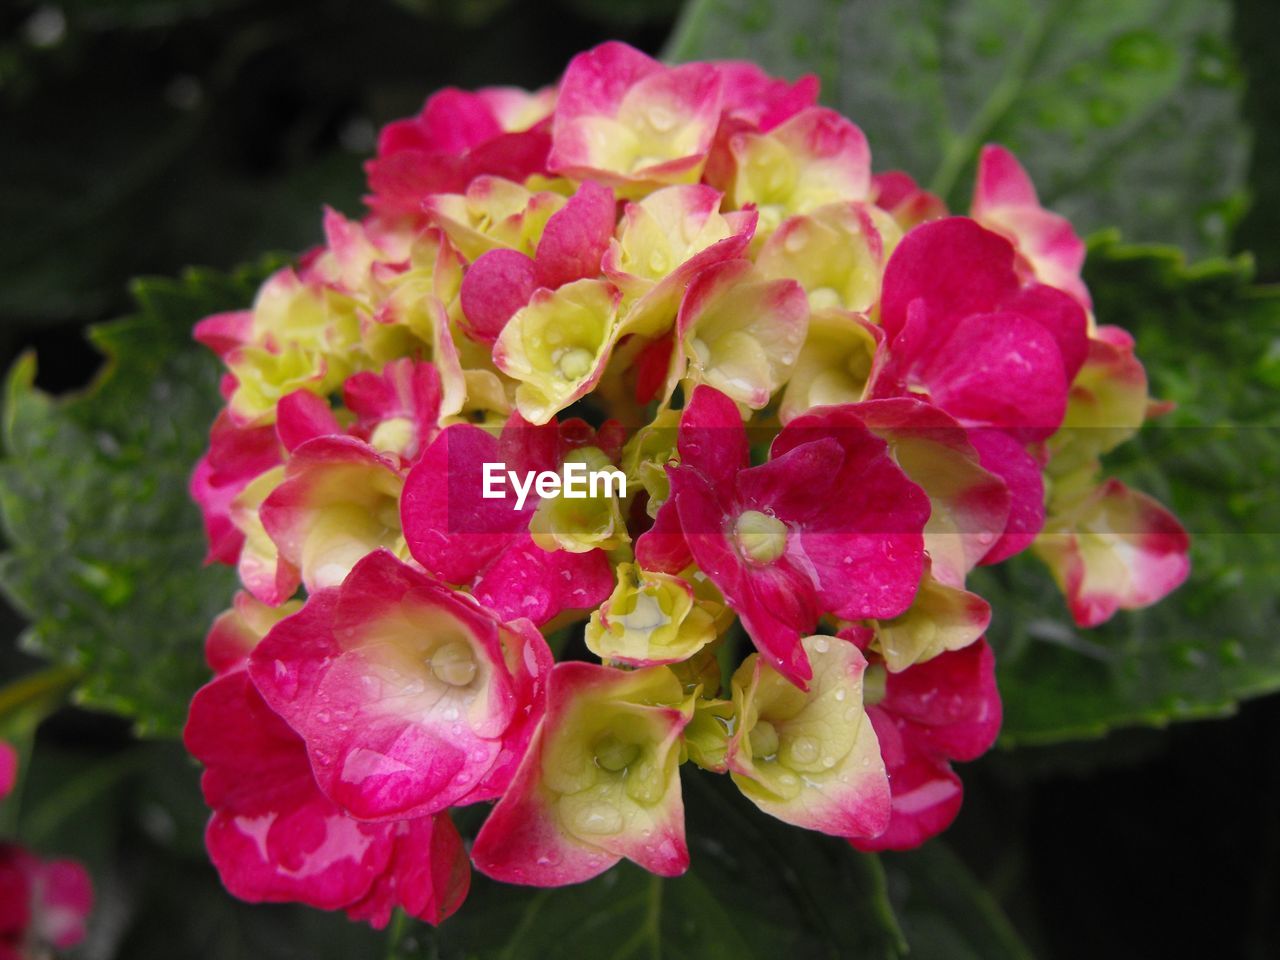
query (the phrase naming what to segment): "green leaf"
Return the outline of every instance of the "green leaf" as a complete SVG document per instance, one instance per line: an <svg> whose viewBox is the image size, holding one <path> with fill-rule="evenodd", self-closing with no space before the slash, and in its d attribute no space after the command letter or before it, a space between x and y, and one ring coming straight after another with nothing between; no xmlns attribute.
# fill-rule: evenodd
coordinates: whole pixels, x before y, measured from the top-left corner
<svg viewBox="0 0 1280 960"><path fill-rule="evenodd" d="M822 80L824 101L854 119L867 133L877 170L902 168L947 198L954 210L966 209L976 152L984 142L1001 142L1017 153L1031 171L1045 203L1072 219L1083 232L1119 225L1130 238L1174 243L1199 252L1222 252L1243 204L1241 190L1247 156L1247 132L1239 117L1240 77L1227 37L1231 6L1224 0L802 0L777 5L757 0L692 0L669 48L674 58L745 57L786 76L815 71Z"/></svg>
<svg viewBox="0 0 1280 960"><path fill-rule="evenodd" d="M229 602L235 578L229 569L202 569L204 541L198 512L187 496L187 482L219 403L217 361L191 339L192 325L206 314L247 305L266 264L228 276L192 270L181 280L142 280L133 287L140 309L137 315L92 329L91 340L110 359L95 383L83 393L54 399L34 387L35 359L29 355L17 361L9 377L4 407L4 460L0 464L0 512L10 550L0 558L0 586L32 623L23 640L28 649L82 670L81 702L131 715L146 733L174 733L180 728L191 694L206 677L200 641L212 617Z"/></svg>
<svg viewBox="0 0 1280 960"><path fill-rule="evenodd" d="M918 849L905 853L887 853L882 856L893 904L909 943L911 960L1030 960L1031 955L996 902L952 852L941 841L935 840Z"/></svg>
<svg viewBox="0 0 1280 960"><path fill-rule="evenodd" d="M1188 583L1160 604L1146 610L1120 614L1101 628L1085 632L1074 628L1046 572L1028 556L974 578L974 588L990 599L994 610L992 630L1005 709L1004 743L1047 742L1100 735L1112 727L1227 714L1239 700L1280 689L1280 649L1275 632L1280 616L1280 499L1273 479L1280 474L1280 418L1274 401L1280 381L1280 288L1253 288L1248 260L1216 260L1189 267L1175 249L1122 246L1111 236L1093 243L1086 270L1100 322L1119 322L1135 334L1156 396L1177 402L1177 410L1147 427L1109 459L1108 468L1128 484L1151 493L1172 508L1192 535L1192 573Z"/></svg>
<svg viewBox="0 0 1280 960"><path fill-rule="evenodd" d="M466 905L429 938L430 956L448 960L575 960L586 956L603 960L774 960L789 957L873 960L902 956L904 946L889 904L881 867L875 857L854 852L846 843L787 826L758 812L726 779L691 770L684 776L692 866L683 877L665 881L625 862L591 883L549 891L496 885L478 876Z"/></svg>

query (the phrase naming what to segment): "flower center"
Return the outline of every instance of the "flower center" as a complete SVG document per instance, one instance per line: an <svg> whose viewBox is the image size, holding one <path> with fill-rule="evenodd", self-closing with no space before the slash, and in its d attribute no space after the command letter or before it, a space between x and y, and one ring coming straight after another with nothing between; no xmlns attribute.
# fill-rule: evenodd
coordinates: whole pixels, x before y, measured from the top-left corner
<svg viewBox="0 0 1280 960"><path fill-rule="evenodd" d="M471 648L466 642L455 640L442 645L432 655L429 661L429 665L435 677L442 682L451 686L460 687L468 685L475 677L477 668Z"/></svg>
<svg viewBox="0 0 1280 960"><path fill-rule="evenodd" d="M775 728L769 721L761 720L749 732L749 740L753 758L767 760L776 756L779 748L779 737Z"/></svg>
<svg viewBox="0 0 1280 960"><path fill-rule="evenodd" d="M770 563L782 555L786 545L787 529L784 523L777 518L756 510L747 510L737 518L734 531L739 550L743 556L758 563Z"/></svg>
<svg viewBox="0 0 1280 960"><path fill-rule="evenodd" d="M591 370L593 357L591 353L585 349L578 347L565 349L555 360L558 368L562 376L566 379L572 381L579 379L584 376Z"/></svg>
<svg viewBox="0 0 1280 960"><path fill-rule="evenodd" d="M601 768L610 772L618 772L622 771L635 762L641 750L639 744L623 741L610 733L597 742L594 755L596 764Z"/></svg>

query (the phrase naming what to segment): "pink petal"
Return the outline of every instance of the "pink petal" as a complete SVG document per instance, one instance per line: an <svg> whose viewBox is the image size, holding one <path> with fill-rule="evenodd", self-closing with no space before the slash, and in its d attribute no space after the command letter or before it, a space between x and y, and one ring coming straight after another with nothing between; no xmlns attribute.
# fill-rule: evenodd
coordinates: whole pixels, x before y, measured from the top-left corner
<svg viewBox="0 0 1280 960"><path fill-rule="evenodd" d="M537 277L538 271L533 260L518 251L506 249L495 249L482 254L468 269L463 279L461 290L461 305L470 332L479 340L490 343L496 339L512 315L528 303L539 284Z"/></svg>
<svg viewBox="0 0 1280 960"><path fill-rule="evenodd" d="M898 245L886 266L881 303L881 323L891 343L906 326L908 305L921 299L933 339L940 343L957 322L972 314L995 311L1019 290L1019 281L1013 268L1014 250L1008 241L965 217L953 217L921 225L909 232Z"/></svg>
<svg viewBox="0 0 1280 960"><path fill-rule="evenodd" d="M324 909L336 909L363 897L376 876L385 868L391 851L382 825L360 823L345 816L316 789L302 741L263 701L243 670L216 679L196 694L183 738L189 751L207 767L201 781L206 801L215 811L206 831L207 850L226 887L233 895L251 902L302 902Z"/></svg>
<svg viewBox="0 0 1280 960"><path fill-rule="evenodd" d="M285 396L277 403L276 420L276 431L280 444L291 453L304 442L324 436L339 436L344 433L327 402L312 392L304 389L295 391Z"/></svg>
<svg viewBox="0 0 1280 960"><path fill-rule="evenodd" d="M506 499L487 499L482 496L484 462L506 462L500 451L498 439L478 427L458 423L443 430L407 476L401 504L401 518L411 555L430 572L453 584L469 583L493 560L509 546L513 533L527 529L536 502L527 502L521 511L514 510L515 496L508 484L504 485Z"/></svg>
<svg viewBox="0 0 1280 960"><path fill-rule="evenodd" d="M543 550L526 534L512 534L509 543L480 575L472 591L475 598L505 620L524 616L540 627L566 611L590 611L608 598L615 584L612 569L605 551L594 550L583 553Z"/></svg>
<svg viewBox="0 0 1280 960"><path fill-rule="evenodd" d="M1010 496L1009 520L1003 535L994 543L980 562L984 565L995 564L1026 549L1040 532L1045 523L1044 484L1041 466L1023 445L1003 431L995 429L979 429L970 432L970 440L979 453L982 466L1005 480Z"/></svg>
<svg viewBox="0 0 1280 960"><path fill-rule="evenodd" d="M1051 334L1041 325L1020 314L1012 313L975 314L957 323L932 360L922 364L914 375L927 390L933 402L963 422L998 426L1025 442L1043 439L1059 429L1066 409L1068 383L1059 349Z"/></svg>
<svg viewBox="0 0 1280 960"><path fill-rule="evenodd" d="M264 697L304 739L319 786L342 808L363 819L406 819L438 812L468 796L495 766L507 739L521 737L523 724L537 722L538 703L519 703L521 683L508 660L500 621L468 598L411 569L383 550L360 561L339 590L315 593L301 612L276 626L251 655L249 670ZM433 672L432 652L444 644L464 644L476 673L464 683L454 684ZM514 670L529 669L529 658L521 657ZM541 686L528 688L536 696Z"/></svg>
<svg viewBox="0 0 1280 960"><path fill-rule="evenodd" d="M18 770L18 758L15 750L8 742L0 741L0 801L8 796L15 784Z"/></svg>
<svg viewBox="0 0 1280 960"><path fill-rule="evenodd" d="M910 735L895 718L875 706L867 709L881 745L892 794L890 822L887 829L876 837L849 839L852 847L865 852L911 849L945 830L955 819L963 800L963 785L944 757L917 748Z"/></svg>
<svg viewBox="0 0 1280 960"><path fill-rule="evenodd" d="M462 840L448 815L443 814L404 821L391 828L393 851L387 868L374 882L369 892L363 899L345 910L351 920L365 920L376 929L384 929L397 907L402 908L408 916L437 925L457 910L465 899L470 885L470 866Z"/></svg>
<svg viewBox="0 0 1280 960"><path fill-rule="evenodd" d="M211 315L198 322L194 329L194 338L221 358L250 339L253 323L252 311L242 310Z"/></svg>
<svg viewBox="0 0 1280 960"><path fill-rule="evenodd" d="M681 417L677 443L681 463L697 470L712 483L721 483L732 479L739 471L749 465L749 451L747 434L737 405L721 392L705 385L694 388L692 396Z"/></svg>
<svg viewBox="0 0 1280 960"><path fill-rule="evenodd" d="M68 949L82 942L85 938L87 918L93 907L93 890L89 874L82 864L71 860L54 860L41 863L33 884L38 892L33 925L36 941L50 945L59 950Z"/></svg>
<svg viewBox="0 0 1280 960"><path fill-rule="evenodd" d="M912 725L912 735L920 745L954 760L967 761L976 759L992 746L999 732L1002 720L1002 706L996 684L994 657L986 640L980 640L959 650L945 652L900 672L885 674L885 695L878 707Z"/></svg>
<svg viewBox="0 0 1280 960"><path fill-rule="evenodd" d="M1063 532L1045 532L1035 546L1037 554L1048 563L1065 594L1075 622L1085 628L1103 623L1121 609L1140 609L1161 599L1184 582L1190 571L1189 537L1176 518L1153 498L1131 489L1119 481L1111 478L1094 490L1083 509L1073 514L1076 526Z"/></svg>
<svg viewBox="0 0 1280 960"><path fill-rule="evenodd" d="M817 102L820 81L814 74L805 74L792 83L771 76L749 61L718 60L711 64L720 76L724 93L722 109L725 116L745 121L766 132Z"/></svg>
<svg viewBox="0 0 1280 960"><path fill-rule="evenodd" d="M579 279L598 276L601 259L613 235L616 218L613 191L590 180L582 184L564 207L550 217L539 241L535 257L537 286L554 288Z"/></svg>

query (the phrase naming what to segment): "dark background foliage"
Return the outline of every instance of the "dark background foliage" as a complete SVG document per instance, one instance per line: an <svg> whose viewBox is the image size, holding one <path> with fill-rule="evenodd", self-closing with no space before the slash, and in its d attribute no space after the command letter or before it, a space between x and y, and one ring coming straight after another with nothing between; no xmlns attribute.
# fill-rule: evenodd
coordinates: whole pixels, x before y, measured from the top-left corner
<svg viewBox="0 0 1280 960"><path fill-rule="evenodd" d="M371 151L377 126L417 109L426 93L441 86L549 83L575 51L617 37L656 54L666 43L680 6L673 0L73 0L54 5L19 1L0 11L0 365L32 348L39 358L37 384L55 394L84 386L102 360L80 333L86 326L134 311L127 282L136 275L174 276L193 263L227 271L268 251L297 251L317 241L320 204L358 212L362 158ZM948 841L1039 957L1275 957L1280 948L1280 702L1275 696L1247 703L1231 718L1179 723L1166 730L1123 730L1080 743L999 750L964 771L969 798ZM86 956L320 957L380 956L385 941L339 919L292 908L247 908L227 899L201 854L197 771L174 743L138 741L123 720L68 707L42 725L23 805L23 838L40 849L80 855L93 869L102 905ZM1246 77L1244 108L1252 133L1247 206L1229 197L1217 201L1208 250L1255 253L1259 280L1280 281L1280 41L1270 0L1238 0L1234 7L1232 64ZM911 906L934 886L945 890L953 865L941 851L926 861L887 860L889 890L917 956L962 957L927 910ZM0 677L19 677L42 663L0 642ZM1017 956L1016 948L985 949L977 937L968 946L970 956ZM837 875L826 889L850 896L862 879ZM409 955L443 948L435 941L392 945ZM24 621L7 611L0 631L16 640ZM75 678L44 674L53 698ZM1202 622L1230 624L1232 610L1209 610ZM1089 678L1058 673L1063 688ZM1211 186L1217 167L1198 172ZM626 872L621 885L643 882Z"/></svg>

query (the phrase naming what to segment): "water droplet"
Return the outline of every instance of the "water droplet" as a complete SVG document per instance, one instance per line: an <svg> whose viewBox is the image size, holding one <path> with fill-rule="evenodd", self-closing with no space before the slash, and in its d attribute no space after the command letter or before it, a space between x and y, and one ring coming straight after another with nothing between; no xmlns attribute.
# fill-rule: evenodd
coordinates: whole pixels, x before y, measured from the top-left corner
<svg viewBox="0 0 1280 960"><path fill-rule="evenodd" d="M790 752L795 762L802 764L812 763L819 755L819 745L817 740L811 737L803 736L795 739L790 746Z"/></svg>

